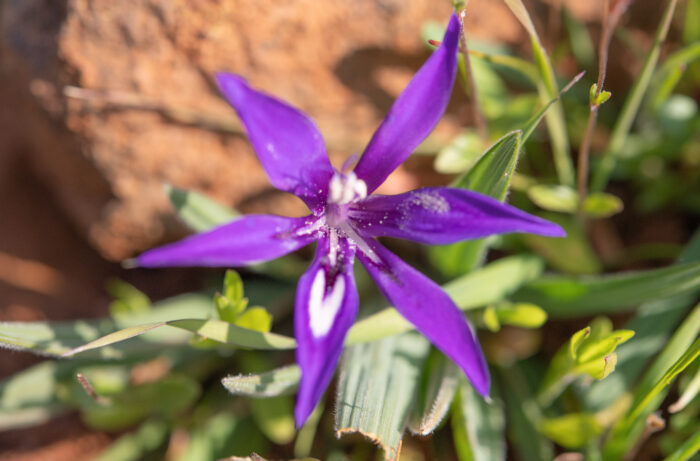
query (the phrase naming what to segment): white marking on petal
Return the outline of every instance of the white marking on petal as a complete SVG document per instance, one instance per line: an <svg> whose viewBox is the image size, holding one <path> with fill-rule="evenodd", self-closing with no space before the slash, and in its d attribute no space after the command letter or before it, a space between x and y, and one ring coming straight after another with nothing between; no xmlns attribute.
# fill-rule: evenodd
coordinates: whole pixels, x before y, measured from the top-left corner
<svg viewBox="0 0 700 461"><path fill-rule="evenodd" d="M312 334L315 338L320 338L326 335L330 330L342 304L345 292L345 281L343 276L338 276L330 292L326 296L326 282L324 269L320 269L313 280L309 295L309 311L310 327Z"/></svg>

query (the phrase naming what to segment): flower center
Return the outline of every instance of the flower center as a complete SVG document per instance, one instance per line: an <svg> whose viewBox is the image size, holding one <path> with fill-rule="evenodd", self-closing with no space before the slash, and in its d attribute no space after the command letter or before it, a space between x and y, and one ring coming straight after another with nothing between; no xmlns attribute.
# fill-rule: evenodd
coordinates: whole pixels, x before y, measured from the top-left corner
<svg viewBox="0 0 700 461"><path fill-rule="evenodd" d="M329 187L328 204L345 205L363 199L367 196L367 187L365 182L357 177L353 171L346 175L339 173L335 173L330 182Z"/></svg>

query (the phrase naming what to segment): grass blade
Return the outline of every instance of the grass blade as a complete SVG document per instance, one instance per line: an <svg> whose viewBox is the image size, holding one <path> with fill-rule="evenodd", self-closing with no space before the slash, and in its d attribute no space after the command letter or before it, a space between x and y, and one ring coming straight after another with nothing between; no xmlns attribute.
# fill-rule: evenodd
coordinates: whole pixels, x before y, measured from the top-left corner
<svg viewBox="0 0 700 461"><path fill-rule="evenodd" d="M301 374L299 367L296 365L290 365L259 374L228 376L222 379L222 385L231 393L235 395L242 395L259 398L273 397L291 394L295 392L297 388Z"/></svg>
<svg viewBox="0 0 700 461"><path fill-rule="evenodd" d="M415 396L421 368L429 348L428 341L414 332L371 343L358 345L346 349L341 368L336 405L336 431L339 436L343 434L358 432L382 447L386 460L399 460L401 441Z"/></svg>
<svg viewBox="0 0 700 461"><path fill-rule="evenodd" d="M525 285L513 295L513 301L529 302L541 307L552 317L568 317L619 312L648 301L655 300L694 291L700 284L700 262L677 265L659 269L610 275L582 277L554 276L543 277Z"/></svg>
<svg viewBox="0 0 700 461"><path fill-rule="evenodd" d="M662 45L666 38L678 0L670 0L665 10L655 36L653 45L645 60L642 69L634 83L630 92L617 119L611 135L610 141L601 161L595 171L591 189L595 192L600 192L605 189L616 163L616 159L626 142L630 131L650 82L658 61Z"/></svg>

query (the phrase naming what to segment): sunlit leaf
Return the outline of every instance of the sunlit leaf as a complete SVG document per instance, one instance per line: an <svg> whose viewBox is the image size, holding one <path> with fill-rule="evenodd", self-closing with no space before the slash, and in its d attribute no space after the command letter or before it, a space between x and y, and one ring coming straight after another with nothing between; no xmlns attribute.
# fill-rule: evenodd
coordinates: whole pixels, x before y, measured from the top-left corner
<svg viewBox="0 0 700 461"><path fill-rule="evenodd" d="M423 375L423 382L419 391L417 400L413 408L408 427L412 433L420 435L428 435L436 429L447 413L457 390L459 378L463 373L448 359L441 353L434 350L429 357Z"/></svg>
<svg viewBox="0 0 700 461"><path fill-rule="evenodd" d="M594 416L588 413L571 413L563 416L552 418L544 418L539 424L538 429L549 438L558 444L566 448L574 449L583 447L591 440L601 434L603 429Z"/></svg>
<svg viewBox="0 0 700 461"><path fill-rule="evenodd" d="M645 302L693 291L700 285L700 263L688 263L657 269L600 276L575 277L561 276L544 276L525 285L513 295L512 300L533 303L541 307L552 317L568 317L606 313L620 312Z"/></svg>
<svg viewBox="0 0 700 461"><path fill-rule="evenodd" d="M347 348L342 362L336 402L336 431L338 435L358 432L381 446L386 460L398 460L401 441L409 416L410 409L413 404L421 368L429 347L427 340L415 333L407 333L371 343L358 345Z"/></svg>
<svg viewBox="0 0 700 461"><path fill-rule="evenodd" d="M482 268L475 270L444 285L443 288L458 306L464 310L492 304L501 301L527 282L536 279L543 269L542 261L536 257L529 255L519 255L500 259ZM357 344L408 331L415 328L393 308L387 308L355 323L348 333L347 344Z"/></svg>
<svg viewBox="0 0 700 461"><path fill-rule="evenodd" d="M229 376L222 379L222 384L227 390L233 394L254 397L272 397L280 395L285 395L294 393L297 389L300 377L300 368L296 365L291 365L260 374Z"/></svg>
<svg viewBox="0 0 700 461"><path fill-rule="evenodd" d="M492 401L488 402L482 397L477 394L465 378L461 375L459 390L459 397L456 402L452 418L452 429L455 442L455 447L460 461L506 461L505 424L505 416L502 402L496 395L492 395Z"/></svg>

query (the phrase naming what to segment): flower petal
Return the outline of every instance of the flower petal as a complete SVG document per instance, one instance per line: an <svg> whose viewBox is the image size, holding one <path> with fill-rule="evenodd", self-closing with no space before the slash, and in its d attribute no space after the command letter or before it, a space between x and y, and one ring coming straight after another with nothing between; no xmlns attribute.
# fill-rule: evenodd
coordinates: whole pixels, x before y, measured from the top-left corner
<svg viewBox="0 0 700 461"><path fill-rule="evenodd" d="M485 397L489 394L490 380L488 368L480 347L464 315L442 289L432 281L408 265L373 239L367 241L372 250L373 254L369 256L362 251L358 251L358 257L377 284L380 290L396 309L439 349L462 369L478 392Z"/></svg>
<svg viewBox="0 0 700 461"><path fill-rule="evenodd" d="M329 161L321 135L313 121L300 111L268 95L251 88L242 77L234 74L218 73L216 78L223 94L236 111L247 131L251 143L272 184L279 189L293 193L301 198L313 210L317 211L325 202L329 182L333 174L333 169Z"/></svg>
<svg viewBox="0 0 700 461"><path fill-rule="evenodd" d="M375 190L393 170L397 168L429 134L442 116L449 101L457 69L457 51L459 39L460 25L457 16L453 14L442 42L409 83L395 102L368 145L354 171L367 184L368 192Z"/></svg>
<svg viewBox="0 0 700 461"><path fill-rule="evenodd" d="M358 297L353 274L354 252L343 237L335 243L336 249L329 248L334 243L324 236L319 242L315 260L305 274L301 277L297 288L295 312L295 334L298 344L296 351L296 359L302 371L295 411L295 420L298 428L302 426L320 399L331 379L341 354L346 334L354 320L358 309ZM333 256L330 252L338 250Z"/></svg>
<svg viewBox="0 0 700 461"><path fill-rule="evenodd" d="M497 234L517 232L530 233L554 237L562 237L566 235L560 226L479 193L461 189L436 187L420 189L402 194L390 196L375 195L353 205L349 216L365 236L387 236L405 239L427 244L445 244Z"/></svg>
<svg viewBox="0 0 700 461"><path fill-rule="evenodd" d="M178 242L147 251L136 258L136 265L144 267L193 266L226 267L238 266L275 259L309 244L316 238L317 220L313 217L293 218L265 215L247 215L207 232L194 235Z"/></svg>

